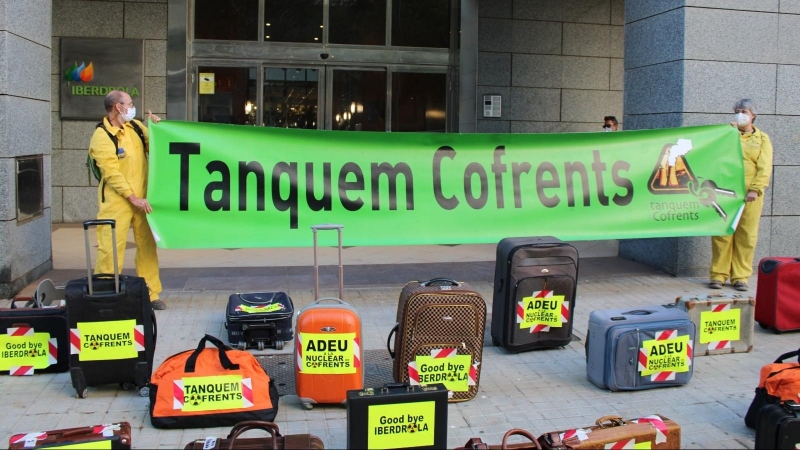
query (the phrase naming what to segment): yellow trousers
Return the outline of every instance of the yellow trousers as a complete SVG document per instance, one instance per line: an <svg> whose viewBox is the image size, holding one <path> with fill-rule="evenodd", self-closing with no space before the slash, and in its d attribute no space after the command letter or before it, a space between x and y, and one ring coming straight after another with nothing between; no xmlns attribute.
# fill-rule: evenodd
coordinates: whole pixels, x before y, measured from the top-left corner
<svg viewBox="0 0 800 450"><path fill-rule="evenodd" d="M732 283L739 281L747 282L753 272L752 267L763 203L763 196L759 196L755 201L746 204L737 228L733 234L728 236L712 236L712 260L710 274L710 280L724 282L729 278Z"/></svg>
<svg viewBox="0 0 800 450"><path fill-rule="evenodd" d="M115 219L116 225L118 260L118 266L121 273L123 267L124 253L127 242L128 232L132 225L136 245L135 264L138 276L143 277L147 283L151 301L158 300L162 287L159 274L158 259L155 241L144 212L133 208L129 202L119 196L102 203L97 218L102 219ZM111 230L109 226L99 226L97 230L98 248L98 255L94 273L113 273L113 251Z"/></svg>

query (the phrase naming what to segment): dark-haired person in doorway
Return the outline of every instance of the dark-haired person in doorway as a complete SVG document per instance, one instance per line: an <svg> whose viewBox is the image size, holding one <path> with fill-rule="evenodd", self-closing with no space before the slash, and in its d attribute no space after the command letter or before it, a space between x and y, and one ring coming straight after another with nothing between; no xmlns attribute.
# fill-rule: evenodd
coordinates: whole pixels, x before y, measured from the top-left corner
<svg viewBox="0 0 800 450"><path fill-rule="evenodd" d="M98 210L97 219L112 219L116 220L117 242L112 244L111 229L107 226L97 227L98 255L94 273L113 273L113 244L118 248L118 268L122 271L128 231L132 227L136 246L135 264L137 273L147 282L152 308L158 310L166 309L166 305L159 297L162 287L160 280L156 244L145 215L153 211L147 199L147 186L148 166L147 153L148 129L136 119L136 109L129 94L123 91L112 91L107 94L104 101L107 115L95 130L90 142L89 154L96 162L102 174L98 189ZM148 110L148 118L156 124L160 119Z"/></svg>
<svg viewBox="0 0 800 450"><path fill-rule="evenodd" d="M737 227L732 235L712 237L712 258L709 288L720 289L729 277L734 289L741 291L748 291L747 281L752 274L752 266L763 204L764 191L768 185L772 170L773 149L769 136L753 125L757 116L756 107L751 99L739 99L734 106L735 120L730 124L739 129L745 172L746 203Z"/></svg>

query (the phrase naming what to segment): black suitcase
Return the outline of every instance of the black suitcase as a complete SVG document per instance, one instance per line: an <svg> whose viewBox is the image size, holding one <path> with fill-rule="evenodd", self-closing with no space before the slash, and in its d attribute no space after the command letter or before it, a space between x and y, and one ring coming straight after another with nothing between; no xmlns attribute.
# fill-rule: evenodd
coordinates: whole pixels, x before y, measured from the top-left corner
<svg viewBox="0 0 800 450"><path fill-rule="evenodd" d="M230 296L227 308L225 325L231 346L243 350L256 347L261 351L266 347L273 347L278 350L283 349L285 342L293 340L293 316L294 312L292 299L284 292L263 292L261 293L237 293Z"/></svg>
<svg viewBox="0 0 800 450"><path fill-rule="evenodd" d="M47 294L63 291L55 288L50 280L43 280L34 296L23 308L17 305L22 299L11 300L10 308L0 308L0 347L0 371L7 372L11 375L32 375L36 373L51 373L66 372L69 368L69 328L66 307L61 299L45 299L44 288L49 287Z"/></svg>
<svg viewBox="0 0 800 450"><path fill-rule="evenodd" d="M447 449L447 439L448 389L442 384L432 384L425 386L412 386L402 383L392 383L380 388L347 391L347 448L353 449L426 448Z"/></svg>
<svg viewBox="0 0 800 450"><path fill-rule="evenodd" d="M793 401L789 400L781 404L770 404L763 407L758 411L755 438L755 449L796 449L800 439L800 405Z"/></svg>
<svg viewBox="0 0 800 450"><path fill-rule="evenodd" d="M495 346L501 345L511 352L566 346L571 342L573 320L576 297L578 262L578 252L574 247L553 237L502 238L497 247L493 300L491 330L492 341Z"/></svg>
<svg viewBox="0 0 800 450"><path fill-rule="evenodd" d="M88 233L89 226L111 225L112 241L116 242L115 220L93 220L84 222L86 244L88 277L69 281L66 287L66 297L70 330L70 372L72 384L80 398L85 398L88 393L87 387L118 383L125 389L138 388L140 395L147 397L149 393L149 382L152 370L157 332L155 314L150 303L149 292L144 278L119 275L117 267L117 251L115 245L113 254L115 270L114 275L102 274L92 275Z"/></svg>

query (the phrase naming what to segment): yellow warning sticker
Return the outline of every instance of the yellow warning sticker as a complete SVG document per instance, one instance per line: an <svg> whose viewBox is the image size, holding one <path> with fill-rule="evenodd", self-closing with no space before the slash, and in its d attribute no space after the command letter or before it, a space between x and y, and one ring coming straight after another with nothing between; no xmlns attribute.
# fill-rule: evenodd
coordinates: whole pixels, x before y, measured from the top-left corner
<svg viewBox="0 0 800 450"><path fill-rule="evenodd" d="M640 355L640 371L642 376L650 375L657 372L688 372L690 367L688 356L688 347L689 335L683 335L672 339L658 340L655 339L642 342L642 351L644 355ZM646 358L646 364L642 364L642 356Z"/></svg>
<svg viewBox="0 0 800 450"><path fill-rule="evenodd" d="M383 449L420 447L433 446L435 435L435 402L430 400L425 402L405 403L369 406L368 415L368 440L367 444L369 449Z"/></svg>
<svg viewBox="0 0 800 450"><path fill-rule="evenodd" d="M701 312L700 319L700 343L705 344L710 342L729 341L738 341L740 337L741 309L737 308L719 312L705 311Z"/></svg>
<svg viewBox="0 0 800 450"><path fill-rule="evenodd" d="M285 308L283 304L279 303L270 304L259 306L238 305L236 308L236 311L241 311L249 314L258 313L266 313L279 311L283 311Z"/></svg>
<svg viewBox="0 0 800 450"><path fill-rule="evenodd" d="M77 327L80 333L80 346L79 361L85 361L117 360L135 358L139 355L135 345L134 336L136 320L121 320L117 321L78 323Z"/></svg>
<svg viewBox="0 0 800 450"><path fill-rule="evenodd" d="M199 94L215 94L215 73L199 73Z"/></svg>
<svg viewBox="0 0 800 450"><path fill-rule="evenodd" d="M561 316L562 303L566 297L562 295L549 297L525 297L518 303L517 320L521 329L531 328L537 325L546 325L552 327L562 327Z"/></svg>
<svg viewBox="0 0 800 450"><path fill-rule="evenodd" d="M300 359L301 372L308 374L352 374L357 372L355 357L356 351L354 345L355 333L298 333L300 348L298 355Z"/></svg>
<svg viewBox="0 0 800 450"><path fill-rule="evenodd" d="M416 366L419 384L423 385L437 383L443 383L448 390L455 392L464 392L469 390L469 374L472 362L472 355L454 355L444 358L434 358L430 356L416 356Z"/></svg>
<svg viewBox="0 0 800 450"><path fill-rule="evenodd" d="M242 409L244 405L244 399L241 375L225 375L223 376L193 377L186 377L182 379L183 385L183 404L182 411L188 412L218 410Z"/></svg>
<svg viewBox="0 0 800 450"><path fill-rule="evenodd" d="M0 370L7 371L12 367L25 366L31 366L35 369L41 369L46 368L50 365L48 356L49 350L49 341L50 337L49 333L34 333L27 336L12 336L5 334L0 335Z"/></svg>
<svg viewBox="0 0 800 450"><path fill-rule="evenodd" d="M638 442L634 443L634 449L649 450L652 448L652 442L650 441L647 441L643 442Z"/></svg>
<svg viewBox="0 0 800 450"><path fill-rule="evenodd" d="M59 445L53 446L49 446L46 448L53 449L85 449L90 450L94 449L103 450L107 449L110 450L112 447L112 440L98 440L96 441L79 443L75 444Z"/></svg>

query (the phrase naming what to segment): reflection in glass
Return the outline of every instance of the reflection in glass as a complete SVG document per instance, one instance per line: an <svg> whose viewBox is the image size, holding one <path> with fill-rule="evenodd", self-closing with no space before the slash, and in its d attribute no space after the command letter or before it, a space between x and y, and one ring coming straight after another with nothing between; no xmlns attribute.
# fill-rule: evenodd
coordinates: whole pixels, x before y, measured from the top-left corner
<svg viewBox="0 0 800 450"><path fill-rule="evenodd" d="M271 127L296 128L317 129L318 94L318 70L314 69L286 68L266 68L264 80L264 94L263 125Z"/></svg>
<svg viewBox="0 0 800 450"><path fill-rule="evenodd" d="M410 73L394 72L392 76L392 131L425 131L446 132L446 74L420 73Z"/></svg>
<svg viewBox="0 0 800 450"><path fill-rule="evenodd" d="M392 2L392 46L424 47L437 48L448 48L450 41L450 0L397 0Z"/></svg>
<svg viewBox="0 0 800 450"><path fill-rule="evenodd" d="M43 211L43 182L42 155L31 157L23 157L17 159L17 209L18 215L17 220L21 222L32 218L41 215Z"/></svg>
<svg viewBox="0 0 800 450"><path fill-rule="evenodd" d="M213 73L215 79L214 94L198 94L198 118L200 122L210 122L245 125L255 125L257 109L256 102L256 68L204 67L199 67L199 73Z"/></svg>
<svg viewBox="0 0 800 450"><path fill-rule="evenodd" d="M264 40L268 42L289 42L322 43L323 9L323 0L265 0L265 15Z"/></svg>
<svg viewBox="0 0 800 450"><path fill-rule="evenodd" d="M331 0L329 8L329 19L330 27L329 42L336 44L371 45L386 45L386 0Z"/></svg>
<svg viewBox="0 0 800 450"><path fill-rule="evenodd" d="M258 40L258 0L195 0L195 12L194 35L195 39L231 40L252 41Z"/></svg>
<svg viewBox="0 0 800 450"><path fill-rule="evenodd" d="M386 73L381 71L334 70L333 74L332 110L332 130L363 131L386 131L385 119L386 103Z"/></svg>

